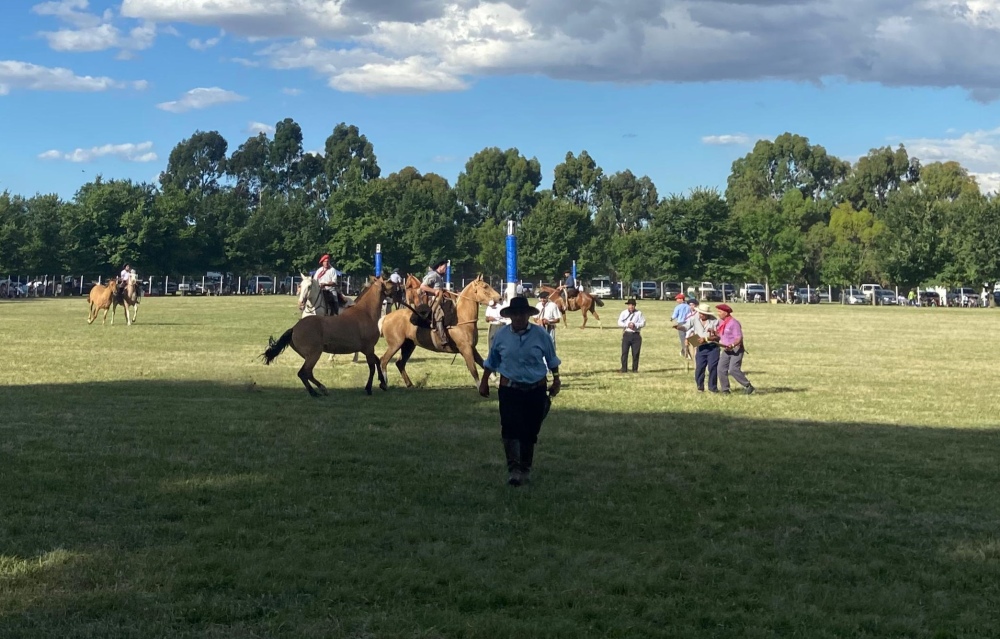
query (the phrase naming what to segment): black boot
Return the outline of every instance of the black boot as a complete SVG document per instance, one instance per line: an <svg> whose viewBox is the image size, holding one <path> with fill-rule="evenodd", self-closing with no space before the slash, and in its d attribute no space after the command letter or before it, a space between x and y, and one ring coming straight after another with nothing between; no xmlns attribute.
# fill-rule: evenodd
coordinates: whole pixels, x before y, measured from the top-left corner
<svg viewBox="0 0 1000 639"><path fill-rule="evenodd" d="M506 457L509 476L507 483L512 486L520 486L522 482L521 466L522 462L522 453L521 442L516 439L502 439Z"/></svg>
<svg viewBox="0 0 1000 639"><path fill-rule="evenodd" d="M524 441L520 441L521 463L521 467L522 483L527 484L530 479L530 472L532 468L535 444Z"/></svg>

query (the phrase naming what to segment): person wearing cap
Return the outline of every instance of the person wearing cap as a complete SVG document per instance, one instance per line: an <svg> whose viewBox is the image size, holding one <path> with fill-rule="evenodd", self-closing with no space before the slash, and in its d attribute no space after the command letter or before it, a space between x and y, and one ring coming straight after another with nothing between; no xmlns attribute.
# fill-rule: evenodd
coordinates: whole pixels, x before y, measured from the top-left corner
<svg viewBox="0 0 1000 639"><path fill-rule="evenodd" d="M319 261L320 267L316 272L315 278L320 287L326 302L328 315L337 315L339 312L339 307L338 282L336 269L331 264L331 260L329 254L324 254Z"/></svg>
<svg viewBox="0 0 1000 639"><path fill-rule="evenodd" d="M719 318L719 324L717 330L718 340L722 349L719 355L718 373L719 389L722 394L730 394L730 376L743 387L745 395L752 394L755 390L742 370L742 362L745 352L742 329L740 322L732 316L732 308L725 303L714 306Z"/></svg>
<svg viewBox="0 0 1000 639"><path fill-rule="evenodd" d="M636 309L636 299L628 299L626 303L626 309L622 311L618 319L618 326L623 328L620 372L625 374L628 370L627 364L629 352L631 351L632 361L632 372L637 374L642 341L641 330L645 325L645 319L641 311Z"/></svg>
<svg viewBox="0 0 1000 639"><path fill-rule="evenodd" d="M419 290L423 293L426 303L430 306L434 323L442 348L452 344L446 328L446 314L450 307L445 297L445 282L444 278L447 268L447 260L440 260L430 266L421 283Z"/></svg>
<svg viewBox="0 0 1000 639"><path fill-rule="evenodd" d="M543 291L538 294L539 301L536 307L538 314L536 322L545 329L554 344L556 339L556 328L562 316L556 303L552 302L548 292Z"/></svg>
<svg viewBox="0 0 1000 639"><path fill-rule="evenodd" d="M683 293L678 293L675 298L678 303L674 309L671 316L671 320L673 324L680 324L686 321L694 311L691 307L687 298ZM685 333L679 331L680 352L681 356L686 359L689 357L686 342Z"/></svg>
<svg viewBox="0 0 1000 639"><path fill-rule="evenodd" d="M514 297L508 306L500 310L501 317L509 318L511 323L497 332L484 365L484 373L479 386L480 396L489 397L490 389L489 378L496 371L500 376L500 385L498 390L501 434L507 465L509 486L519 486L528 482L533 463L534 452L541 426L551 407L551 398L557 395L561 387L559 376L560 360L556 354L554 344L542 327L530 323L529 318L539 313L524 297ZM551 386L547 380L547 371L552 373Z"/></svg>
<svg viewBox="0 0 1000 639"><path fill-rule="evenodd" d="M705 379L707 371L709 392L718 392L718 378L719 346L717 332L718 322L714 314L714 310L710 305L703 303L697 306L696 310L686 321L675 326L676 329L685 333L689 342L694 341L698 343L695 358L695 379L697 390L702 393L705 389Z"/></svg>

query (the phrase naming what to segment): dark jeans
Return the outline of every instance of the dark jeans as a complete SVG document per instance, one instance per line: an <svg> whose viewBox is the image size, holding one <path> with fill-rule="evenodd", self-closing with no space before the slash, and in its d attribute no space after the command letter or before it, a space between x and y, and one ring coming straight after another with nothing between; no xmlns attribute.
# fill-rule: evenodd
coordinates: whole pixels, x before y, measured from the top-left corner
<svg viewBox="0 0 1000 639"><path fill-rule="evenodd" d="M695 379L698 390L704 390L706 369L708 373L708 390L712 392L718 392L718 368L720 347L716 344L698 346L695 361Z"/></svg>
<svg viewBox="0 0 1000 639"><path fill-rule="evenodd" d="M537 442L537 437L544 419L548 413L551 403L545 387L528 390L515 389L501 386L498 391L502 439L516 439L526 443L533 444Z"/></svg>
<svg viewBox="0 0 1000 639"><path fill-rule="evenodd" d="M623 371L627 370L628 357L630 350L632 357L632 371L637 373L642 342L641 334L637 332L624 332L622 337L621 370Z"/></svg>

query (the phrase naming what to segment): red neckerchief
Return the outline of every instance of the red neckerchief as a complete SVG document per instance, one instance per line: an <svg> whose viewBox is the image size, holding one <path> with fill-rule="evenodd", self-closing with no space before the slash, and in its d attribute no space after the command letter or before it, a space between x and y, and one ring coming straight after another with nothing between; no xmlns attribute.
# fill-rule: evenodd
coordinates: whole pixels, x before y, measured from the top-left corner
<svg viewBox="0 0 1000 639"><path fill-rule="evenodd" d="M732 318L732 316L728 316L727 318L721 321L718 327L717 334L721 337L723 336L725 328Z"/></svg>

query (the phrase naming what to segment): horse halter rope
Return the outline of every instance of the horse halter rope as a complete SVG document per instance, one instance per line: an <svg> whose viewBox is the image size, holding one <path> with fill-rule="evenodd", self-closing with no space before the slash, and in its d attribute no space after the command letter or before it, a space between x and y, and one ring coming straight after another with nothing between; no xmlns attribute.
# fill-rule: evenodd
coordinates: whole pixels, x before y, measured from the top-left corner
<svg viewBox="0 0 1000 639"><path fill-rule="evenodd" d="M325 301L322 294L322 287L317 284L315 279L310 278L310 285L306 290L305 301L312 305L313 311L315 314L321 306L328 311L325 306ZM311 294L315 292L315 296Z"/></svg>

